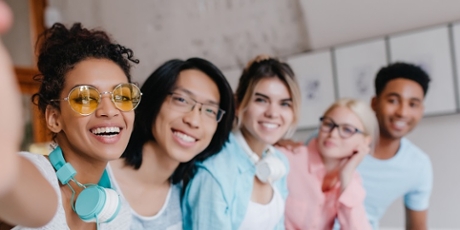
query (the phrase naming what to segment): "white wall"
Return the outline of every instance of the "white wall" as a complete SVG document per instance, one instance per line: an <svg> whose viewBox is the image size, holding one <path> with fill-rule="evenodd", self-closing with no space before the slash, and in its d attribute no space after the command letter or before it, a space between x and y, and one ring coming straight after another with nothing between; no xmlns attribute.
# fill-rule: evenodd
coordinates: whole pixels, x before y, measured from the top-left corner
<svg viewBox="0 0 460 230"><path fill-rule="evenodd" d="M50 4L60 10L65 23L80 21L88 27L101 27L112 33L114 38L121 43L133 49L141 62L133 73L134 78L141 82L158 66L168 59L198 56L208 59L223 69L235 66L243 66L249 59L262 52L282 56L306 50L307 46L306 31L301 12L300 3L296 0L251 0L200 0L164 1L138 0L134 1L116 0L89 0L73 1L49 0Z"/></svg>
<svg viewBox="0 0 460 230"><path fill-rule="evenodd" d="M23 66L30 67L34 65L33 60L34 62L33 54L31 34L29 29L30 27L30 19L28 15L29 9L28 0L6 0L6 2L12 9L14 13L14 23L11 29L8 34L1 37L6 47L11 54L12 59L14 64L18 66Z"/></svg>
<svg viewBox="0 0 460 230"><path fill-rule="evenodd" d="M404 31L451 21L460 20L460 1L454 0L445 0L441 1L433 0L390 0L380 1L358 0L336 1L338 0L300 0L304 14L304 18L307 28L310 48L316 49L369 38L377 37L388 34Z"/></svg>

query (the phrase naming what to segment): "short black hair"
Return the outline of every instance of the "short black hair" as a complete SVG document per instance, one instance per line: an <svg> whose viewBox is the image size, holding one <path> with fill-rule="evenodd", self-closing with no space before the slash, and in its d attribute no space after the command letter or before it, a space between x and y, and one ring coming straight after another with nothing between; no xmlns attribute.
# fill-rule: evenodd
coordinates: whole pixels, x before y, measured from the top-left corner
<svg viewBox="0 0 460 230"><path fill-rule="evenodd" d="M134 128L130 140L126 149L121 157L125 159L125 163L138 170L142 163L142 150L145 143L151 140L156 141L152 133L152 128L158 115L162 105L166 98L174 88L181 70L195 69L201 71L210 77L217 86L220 94L220 108L226 111L218 125L209 146L190 161L180 164L173 174L171 178L172 183L178 183L182 181L186 184L192 178L196 171L195 162L200 162L219 152L228 140L234 118L235 103L231 87L221 71L209 61L199 58L191 58L185 61L177 59L168 61L155 70L148 78L141 88L142 95L142 99L139 105L136 109L136 114Z"/></svg>
<svg viewBox="0 0 460 230"><path fill-rule="evenodd" d="M430 80L430 78L424 70L418 66L412 64L400 62L396 62L380 69L377 74L375 81L375 87L376 95L379 96L387 85L389 81L400 78L407 79L414 81L419 84L422 88L425 96L427 92Z"/></svg>

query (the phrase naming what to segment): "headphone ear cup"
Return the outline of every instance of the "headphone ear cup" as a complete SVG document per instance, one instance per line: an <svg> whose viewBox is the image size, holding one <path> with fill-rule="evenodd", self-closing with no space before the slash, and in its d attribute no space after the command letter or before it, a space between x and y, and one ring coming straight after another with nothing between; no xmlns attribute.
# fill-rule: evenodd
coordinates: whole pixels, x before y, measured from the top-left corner
<svg viewBox="0 0 460 230"><path fill-rule="evenodd" d="M83 190L79 195L75 203L75 211L82 220L86 222L96 222L96 218L98 218L99 222L103 223L111 221L118 213L120 206L120 200L117 193L111 189L106 189L102 187L98 186L90 186Z"/></svg>
<svg viewBox="0 0 460 230"><path fill-rule="evenodd" d="M272 183L283 177L286 173L286 168L281 160L271 155L268 155L256 164L256 175L259 179L260 180L265 183Z"/></svg>
<svg viewBox="0 0 460 230"><path fill-rule="evenodd" d="M118 194L115 190L106 188L103 188L106 194L106 199L105 204L103 208L99 214L98 217L101 222L106 223L112 221L117 215L118 214L121 207L121 202L120 198Z"/></svg>

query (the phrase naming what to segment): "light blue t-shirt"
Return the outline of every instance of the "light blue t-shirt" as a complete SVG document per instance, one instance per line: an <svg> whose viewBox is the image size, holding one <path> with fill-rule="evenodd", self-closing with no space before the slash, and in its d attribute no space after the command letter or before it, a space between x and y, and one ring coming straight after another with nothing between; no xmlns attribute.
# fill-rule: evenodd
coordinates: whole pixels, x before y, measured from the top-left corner
<svg viewBox="0 0 460 230"><path fill-rule="evenodd" d="M416 211L422 211L428 209L433 182L433 174L431 162L427 154L405 138L402 137L400 147L395 156L389 159L384 160L376 159L368 154L357 168L363 180L363 185L366 191L365 207L369 219L374 229L378 229L379 221L382 217L389 206L398 198L403 197L406 208Z"/></svg>
<svg viewBox="0 0 460 230"><path fill-rule="evenodd" d="M368 218L374 230L379 229L379 222L385 213L389 206L399 198L403 196L405 205L409 209L417 211L422 211L428 209L433 182L433 174L431 162L427 154L425 153L406 138L402 138L400 146L395 156L389 159L383 160L377 159L368 154L360 164L357 169L360 174L363 181L363 185L366 191L365 206ZM307 141L307 144L312 138L317 136L318 131L315 131ZM337 220L333 230L340 229Z"/></svg>
<svg viewBox="0 0 460 230"><path fill-rule="evenodd" d="M223 230L234 230L239 228L245 216L251 197L253 184L256 171L255 165L250 159L248 155L237 142L233 133L230 133L229 141L219 153L198 164L197 172L186 188L182 202L183 222L183 226L184 230L193 230L197 229L212 230L216 229ZM285 201L288 193L287 186L286 175L272 184L280 193ZM287 159L280 151L276 150L274 155L283 162L288 172L289 163ZM275 228L277 230L284 230L284 216Z"/></svg>

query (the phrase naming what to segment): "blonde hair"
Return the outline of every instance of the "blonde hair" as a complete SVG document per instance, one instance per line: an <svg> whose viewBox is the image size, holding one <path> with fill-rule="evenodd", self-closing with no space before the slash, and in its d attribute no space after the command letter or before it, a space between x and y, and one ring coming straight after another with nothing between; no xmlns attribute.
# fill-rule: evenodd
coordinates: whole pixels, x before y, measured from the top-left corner
<svg viewBox="0 0 460 230"><path fill-rule="evenodd" d="M371 149L371 153L373 153L379 138L379 127L378 122L376 116L374 112L368 104L356 99L348 98L342 98L333 103L326 111L324 114L325 115L329 113L334 109L338 107L343 107L347 108L353 112L360 120L364 127L363 131L366 136L370 136L372 138Z"/></svg>
<svg viewBox="0 0 460 230"><path fill-rule="evenodd" d="M299 118L301 102L301 94L293 71L289 65L274 58L267 55L259 55L250 61L249 61L240 78L238 86L235 94L238 111L237 115L236 123L234 128L239 129L241 126L241 119L237 119L242 117L254 93L255 86L263 79L268 78L279 78L286 86L290 93L292 101L292 108L294 115L293 122L284 137L290 137L295 131Z"/></svg>

